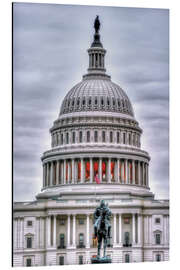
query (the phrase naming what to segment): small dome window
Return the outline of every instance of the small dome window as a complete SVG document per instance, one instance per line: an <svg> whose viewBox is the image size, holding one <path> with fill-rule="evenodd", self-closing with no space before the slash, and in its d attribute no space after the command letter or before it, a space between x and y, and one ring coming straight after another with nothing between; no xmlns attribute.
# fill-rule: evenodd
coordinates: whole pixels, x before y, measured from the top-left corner
<svg viewBox="0 0 180 270"><path fill-rule="evenodd" d="M84 97L83 102L83 106L85 106L86 101Z"/></svg>
<svg viewBox="0 0 180 270"><path fill-rule="evenodd" d="M108 97L107 101L107 105L110 106L110 102Z"/></svg>
<svg viewBox="0 0 180 270"><path fill-rule="evenodd" d="M115 99L113 97L113 106L115 106Z"/></svg>
<svg viewBox="0 0 180 270"><path fill-rule="evenodd" d="M97 105L98 101L96 96L95 101L95 105Z"/></svg>
<svg viewBox="0 0 180 270"><path fill-rule="evenodd" d="M72 105L73 107L74 105L74 100L73 98Z"/></svg>
<svg viewBox="0 0 180 270"><path fill-rule="evenodd" d="M104 105L104 101L102 96L101 103L102 107Z"/></svg>
<svg viewBox="0 0 180 270"><path fill-rule="evenodd" d="M80 102L79 98L77 101L77 106L79 106Z"/></svg>
<svg viewBox="0 0 180 270"><path fill-rule="evenodd" d="M91 104L91 98L89 98L89 107Z"/></svg>

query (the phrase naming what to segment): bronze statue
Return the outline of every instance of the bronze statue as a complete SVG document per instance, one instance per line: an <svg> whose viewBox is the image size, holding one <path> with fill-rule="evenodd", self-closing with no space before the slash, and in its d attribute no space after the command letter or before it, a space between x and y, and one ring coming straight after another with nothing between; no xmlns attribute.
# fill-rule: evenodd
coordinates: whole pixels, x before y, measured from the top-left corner
<svg viewBox="0 0 180 270"><path fill-rule="evenodd" d="M95 20L94 23L95 32L98 33L100 28L100 25L99 16L97 15Z"/></svg>
<svg viewBox="0 0 180 270"><path fill-rule="evenodd" d="M106 262L110 262L111 261L106 261L109 260L106 256L106 252L107 242L108 238L110 238L111 229L110 220L111 212L107 205L106 205L104 200L101 200L100 204L101 205L97 207L94 213L94 233L98 240L98 251L96 259L100 261L98 262L103 262L104 259ZM101 246L103 239L104 241L104 257L102 258L100 258L100 252Z"/></svg>

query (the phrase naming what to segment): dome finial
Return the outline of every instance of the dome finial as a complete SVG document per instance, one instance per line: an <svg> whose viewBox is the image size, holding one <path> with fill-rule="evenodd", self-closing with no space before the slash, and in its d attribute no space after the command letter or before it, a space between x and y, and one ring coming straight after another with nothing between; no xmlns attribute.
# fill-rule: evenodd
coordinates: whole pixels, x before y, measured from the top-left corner
<svg viewBox="0 0 180 270"><path fill-rule="evenodd" d="M98 33L100 28L100 25L99 16L97 15L95 20L94 23L95 32Z"/></svg>

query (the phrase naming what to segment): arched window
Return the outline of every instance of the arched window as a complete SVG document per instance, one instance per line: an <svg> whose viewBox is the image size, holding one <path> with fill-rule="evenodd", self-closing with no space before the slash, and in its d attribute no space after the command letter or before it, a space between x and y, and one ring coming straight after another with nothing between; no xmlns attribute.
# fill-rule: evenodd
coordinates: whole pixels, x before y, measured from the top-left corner
<svg viewBox="0 0 180 270"><path fill-rule="evenodd" d="M123 133L123 144L127 143L126 142L126 137L125 139L126 135L127 134Z"/></svg>
<svg viewBox="0 0 180 270"><path fill-rule="evenodd" d="M99 105L98 104L98 101L96 96L95 98L95 106Z"/></svg>
<svg viewBox="0 0 180 270"><path fill-rule="evenodd" d="M72 135L72 142L74 145L75 141L75 132L73 132Z"/></svg>
<svg viewBox="0 0 180 270"><path fill-rule="evenodd" d="M90 142L90 131L87 131L87 142Z"/></svg>
<svg viewBox="0 0 180 270"><path fill-rule="evenodd" d="M107 105L110 106L110 101L108 97L107 100Z"/></svg>
<svg viewBox="0 0 180 270"><path fill-rule="evenodd" d="M105 131L102 131L102 142L105 142L106 140L106 136Z"/></svg>
<svg viewBox="0 0 180 270"><path fill-rule="evenodd" d="M61 144L63 144L63 132L61 135Z"/></svg>
<svg viewBox="0 0 180 270"><path fill-rule="evenodd" d="M104 106L104 101L102 96L101 101L101 105Z"/></svg>
<svg viewBox="0 0 180 270"><path fill-rule="evenodd" d="M89 99L88 105L89 104L90 107L91 103L91 96Z"/></svg>
<svg viewBox="0 0 180 270"><path fill-rule="evenodd" d="M131 134L129 134L129 145L131 145Z"/></svg>
<svg viewBox="0 0 180 270"><path fill-rule="evenodd" d="M66 133L66 144L69 144L69 133Z"/></svg>
<svg viewBox="0 0 180 270"><path fill-rule="evenodd" d="M114 132L110 131L110 143L114 142L113 141L113 133Z"/></svg>
<svg viewBox="0 0 180 270"><path fill-rule="evenodd" d="M117 143L120 143L120 135L118 131L117 134Z"/></svg>
<svg viewBox="0 0 180 270"><path fill-rule="evenodd" d="M86 101L84 97L83 102L83 106L85 106Z"/></svg>
<svg viewBox="0 0 180 270"><path fill-rule="evenodd" d="M82 143L82 131L80 131L79 134L79 143Z"/></svg>
<svg viewBox="0 0 180 270"><path fill-rule="evenodd" d="M94 142L98 142L98 131L96 131L98 130L94 131Z"/></svg>

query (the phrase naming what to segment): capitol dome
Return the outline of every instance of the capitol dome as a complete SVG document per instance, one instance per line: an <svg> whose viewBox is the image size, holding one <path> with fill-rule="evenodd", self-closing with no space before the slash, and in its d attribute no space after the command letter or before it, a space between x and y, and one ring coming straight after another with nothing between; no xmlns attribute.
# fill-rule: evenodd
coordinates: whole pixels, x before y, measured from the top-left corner
<svg viewBox="0 0 180 270"><path fill-rule="evenodd" d="M77 84L68 92L63 101L60 112L60 115L73 112L84 111L102 111L122 113L127 115L134 116L133 110L132 106L128 97L121 87L114 83L108 77L101 75L102 76L94 75L93 77L89 76L84 76L83 81Z"/></svg>
<svg viewBox="0 0 180 270"><path fill-rule="evenodd" d="M119 86L111 81L111 77L106 74L105 63L105 57L106 51L101 43L99 31L95 31L93 42L88 50L89 58L89 66L87 70L87 74L83 75L82 81L75 85L66 95L62 103L58 117L54 122L50 130L51 136L51 149L45 152L42 157L43 167L43 187L41 191L36 197L40 199L56 197L66 198L70 196L77 199L81 192L81 197L86 196L108 196L122 196L129 194L136 196L152 197L149 186L149 162L150 158L148 153L141 149L141 140L142 130L139 126L138 122L135 118L131 103L125 91Z"/></svg>

